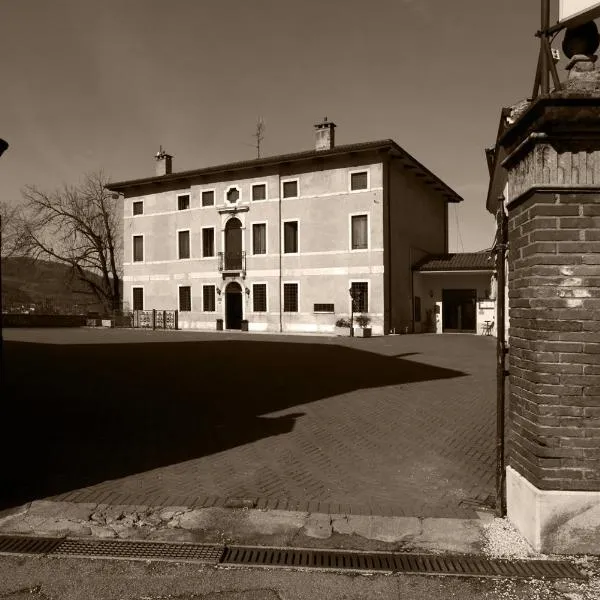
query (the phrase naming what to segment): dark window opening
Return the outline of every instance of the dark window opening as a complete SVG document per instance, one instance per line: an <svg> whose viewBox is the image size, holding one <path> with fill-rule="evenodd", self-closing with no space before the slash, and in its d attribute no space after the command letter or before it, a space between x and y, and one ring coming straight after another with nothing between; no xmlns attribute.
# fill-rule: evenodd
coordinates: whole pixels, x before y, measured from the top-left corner
<svg viewBox="0 0 600 600"><path fill-rule="evenodd" d="M189 195L184 195L178 196L178 210L184 210L189 209L190 205L190 195L188 194Z"/></svg>
<svg viewBox="0 0 600 600"><path fill-rule="evenodd" d="M334 304L320 303L322 304L316 303L314 305L314 311L312 312L333 313L334 311Z"/></svg>
<svg viewBox="0 0 600 600"><path fill-rule="evenodd" d="M284 312L298 312L298 284L294 283L284 283Z"/></svg>
<svg viewBox="0 0 600 600"><path fill-rule="evenodd" d="M353 250L358 249L368 249L368 220L367 215L359 215L357 216L352 216L351 221L351 231L352 237L351 246Z"/></svg>
<svg viewBox="0 0 600 600"><path fill-rule="evenodd" d="M140 262L144 260L143 236L133 236L133 262Z"/></svg>
<svg viewBox="0 0 600 600"><path fill-rule="evenodd" d="M179 259L186 259L190 258L190 232L186 230L187 231L178 231L178 237Z"/></svg>
<svg viewBox="0 0 600 600"><path fill-rule="evenodd" d="M133 215L139 215L143 214L143 201L137 201L133 202Z"/></svg>
<svg viewBox="0 0 600 600"><path fill-rule="evenodd" d="M298 221L290 221L284 223L284 253L298 253Z"/></svg>
<svg viewBox="0 0 600 600"><path fill-rule="evenodd" d="M355 191L356 190L364 190L368 188L368 177L367 171L362 172L351 173L351 190Z"/></svg>
<svg viewBox="0 0 600 600"><path fill-rule="evenodd" d="M253 312L267 312L267 284L253 284Z"/></svg>
<svg viewBox="0 0 600 600"><path fill-rule="evenodd" d="M191 311L191 286L179 286L179 310L183 312Z"/></svg>
<svg viewBox="0 0 600 600"><path fill-rule="evenodd" d="M368 282L352 282L351 287L351 295L353 299L353 311L356 312L365 313L369 311L368 304Z"/></svg>
<svg viewBox="0 0 600 600"><path fill-rule="evenodd" d="M213 206L215 202L214 197L215 199L214 193L215 192L211 190L209 191L203 191L201 196L202 200L202 206Z"/></svg>
<svg viewBox="0 0 600 600"><path fill-rule="evenodd" d="M289 198L298 197L298 181L287 181L283 183L283 198Z"/></svg>
<svg viewBox="0 0 600 600"><path fill-rule="evenodd" d="M266 184L257 184L252 186L252 201L262 200L266 200Z"/></svg>
<svg viewBox="0 0 600 600"><path fill-rule="evenodd" d="M230 203L234 203L238 201L240 196L239 191L237 188L233 187L227 191L226 196L228 202Z"/></svg>
<svg viewBox="0 0 600 600"><path fill-rule="evenodd" d="M253 254L266 254L266 224L253 224L252 229Z"/></svg>
<svg viewBox="0 0 600 600"><path fill-rule="evenodd" d="M133 310L144 310L144 293L143 288L139 287L132 288L133 294Z"/></svg>
<svg viewBox="0 0 600 600"><path fill-rule="evenodd" d="M202 253L203 257L211 257L215 255L214 232L214 228L206 228L202 230Z"/></svg>
<svg viewBox="0 0 600 600"><path fill-rule="evenodd" d="M215 286L211 285L206 285L208 286L203 286L203 312L215 312L216 308L215 307L216 304L215 299Z"/></svg>
<svg viewBox="0 0 600 600"><path fill-rule="evenodd" d="M421 298L417 296L415 296L414 301L414 318L415 322L420 323L421 321L422 316L421 311Z"/></svg>

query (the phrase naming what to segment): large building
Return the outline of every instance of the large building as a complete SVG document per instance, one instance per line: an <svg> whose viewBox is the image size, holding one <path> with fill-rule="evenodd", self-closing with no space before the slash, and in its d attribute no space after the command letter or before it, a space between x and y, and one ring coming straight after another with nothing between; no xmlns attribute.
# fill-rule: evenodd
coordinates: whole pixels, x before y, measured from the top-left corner
<svg viewBox="0 0 600 600"><path fill-rule="evenodd" d="M221 318L226 329L239 329L245 320L249 331L333 332L337 319L350 317L353 294L353 312L369 315L373 334L414 331L414 302L412 268L426 255L448 252L448 202L460 202L462 198L391 139L339 146L334 143L335 124L326 120L316 125L316 142L314 150L173 173L171 156L162 151L157 154L156 176L110 184L109 188L124 195L124 296L126 309L179 309L179 327L214 330Z"/></svg>

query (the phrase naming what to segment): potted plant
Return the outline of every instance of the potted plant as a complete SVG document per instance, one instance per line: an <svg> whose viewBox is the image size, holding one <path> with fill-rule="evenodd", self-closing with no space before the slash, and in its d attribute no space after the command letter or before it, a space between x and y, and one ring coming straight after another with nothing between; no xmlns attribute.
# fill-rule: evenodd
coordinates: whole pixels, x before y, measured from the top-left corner
<svg viewBox="0 0 600 600"><path fill-rule="evenodd" d="M343 317L338 319L335 323L335 335L349 335L350 322L349 319Z"/></svg>
<svg viewBox="0 0 600 600"><path fill-rule="evenodd" d="M358 332L359 337L371 337L372 329L367 326L371 323L371 318L365 314L360 314L355 317L356 322L359 327Z"/></svg>

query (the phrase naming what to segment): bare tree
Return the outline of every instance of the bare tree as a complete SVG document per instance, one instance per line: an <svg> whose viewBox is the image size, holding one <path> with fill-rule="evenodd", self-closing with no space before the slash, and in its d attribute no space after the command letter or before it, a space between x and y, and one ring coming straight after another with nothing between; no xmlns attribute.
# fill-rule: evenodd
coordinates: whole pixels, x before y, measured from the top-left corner
<svg viewBox="0 0 600 600"><path fill-rule="evenodd" d="M26 247L28 254L36 258L50 259L71 266L73 274L107 310L121 312L122 235L118 195L106 189L109 180L101 172L85 175L82 183L77 186L65 186L61 189L48 194L34 186L28 186L22 193L26 201L24 225Z"/></svg>
<svg viewBox="0 0 600 600"><path fill-rule="evenodd" d="M264 138L264 134L266 127L263 119L259 118L257 121L255 131L253 135L256 141L255 146L257 150L257 158L261 158L261 143Z"/></svg>
<svg viewBox="0 0 600 600"><path fill-rule="evenodd" d="M0 254L1 258L8 258L20 254L24 251L24 231L19 206L12 206L5 202L0 202Z"/></svg>

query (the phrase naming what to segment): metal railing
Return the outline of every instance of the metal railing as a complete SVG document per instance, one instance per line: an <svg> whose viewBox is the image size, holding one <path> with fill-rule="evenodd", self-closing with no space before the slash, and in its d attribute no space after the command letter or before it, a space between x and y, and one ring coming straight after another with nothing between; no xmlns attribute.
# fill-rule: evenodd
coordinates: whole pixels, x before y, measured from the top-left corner
<svg viewBox="0 0 600 600"><path fill-rule="evenodd" d="M241 272L245 274L246 270L246 251L242 251L238 252L218 252L218 272Z"/></svg>
<svg viewBox="0 0 600 600"><path fill-rule="evenodd" d="M136 328L159 329L178 329L178 310L159 310L153 309L151 310L139 310L133 311L133 327Z"/></svg>

